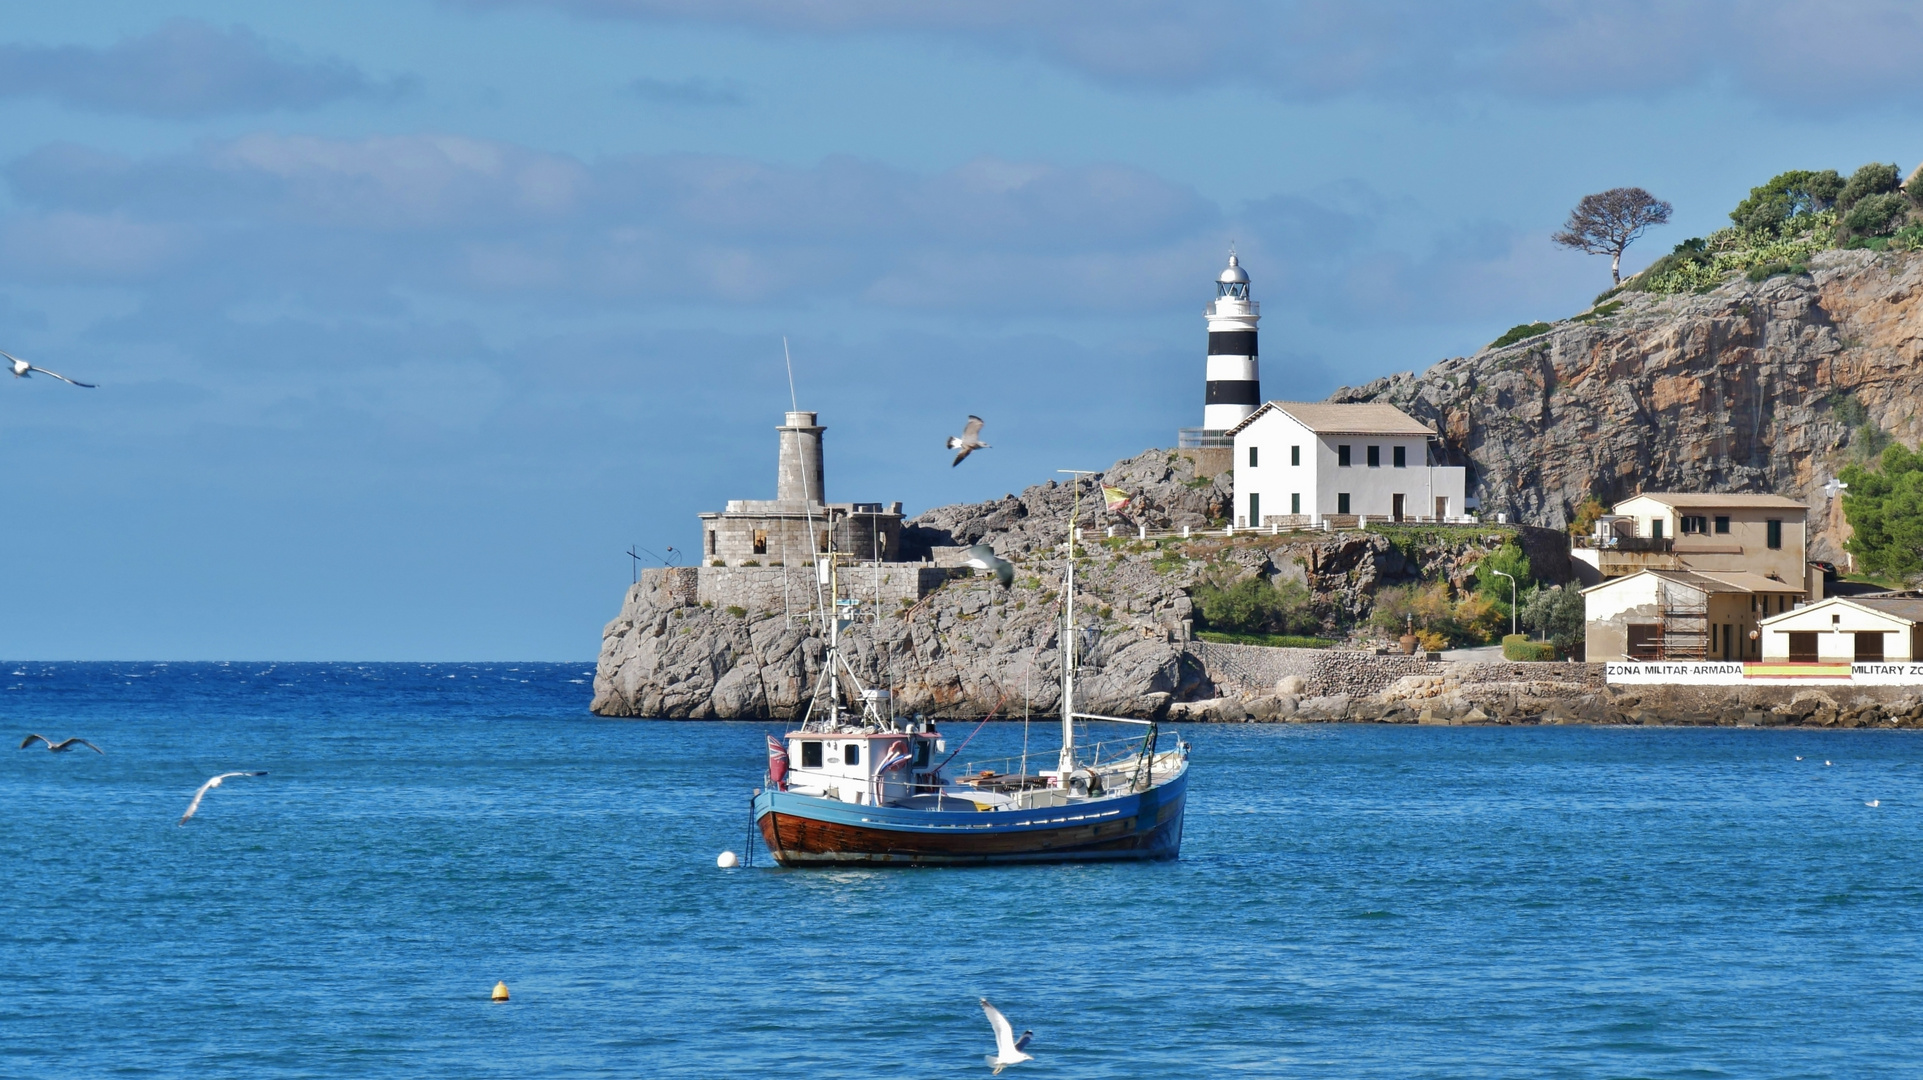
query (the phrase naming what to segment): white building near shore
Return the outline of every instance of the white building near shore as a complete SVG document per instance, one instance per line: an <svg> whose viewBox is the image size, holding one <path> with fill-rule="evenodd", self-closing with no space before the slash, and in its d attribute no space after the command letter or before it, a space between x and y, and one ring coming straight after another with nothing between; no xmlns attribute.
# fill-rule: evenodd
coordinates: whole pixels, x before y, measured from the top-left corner
<svg viewBox="0 0 1923 1080"><path fill-rule="evenodd" d="M1350 526L1364 515L1373 520L1414 521L1452 521L1465 519L1466 468L1436 464L1432 446L1439 438L1431 428L1393 406L1379 402L1344 404L1268 401L1226 432L1234 441L1235 523L1238 527L1331 525Z"/></svg>

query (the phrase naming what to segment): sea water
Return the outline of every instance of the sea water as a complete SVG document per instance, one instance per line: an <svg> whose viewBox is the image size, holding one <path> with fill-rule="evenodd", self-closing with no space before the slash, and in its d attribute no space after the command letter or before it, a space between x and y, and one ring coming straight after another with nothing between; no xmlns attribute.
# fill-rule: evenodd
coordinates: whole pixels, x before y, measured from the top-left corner
<svg viewBox="0 0 1923 1080"><path fill-rule="evenodd" d="M801 870L716 868L717 853L746 845L750 793L763 769L765 724L601 720L588 715L590 664L11 664L0 666L4 735L86 736L107 753L5 749L0 820L0 1074L12 1077L962 1077L987 1075L983 995L1036 1037L1015 1077L1891 1077L1923 1074L1923 743L1910 731L1196 725L1179 731L1194 746L1183 857L1173 863L879 870ZM957 762L1021 750L1022 723L942 725ZM210 792L193 821L176 826L196 786L217 772L257 769ZM1026 732L1033 747L1053 743L1045 721ZM498 980L513 1000L488 1002Z"/></svg>

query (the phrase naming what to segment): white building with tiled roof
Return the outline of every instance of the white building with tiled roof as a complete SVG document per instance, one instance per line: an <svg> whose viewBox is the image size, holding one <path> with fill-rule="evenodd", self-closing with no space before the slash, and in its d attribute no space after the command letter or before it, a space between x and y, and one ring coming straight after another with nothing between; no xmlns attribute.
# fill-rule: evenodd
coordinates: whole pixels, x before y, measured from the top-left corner
<svg viewBox="0 0 1923 1080"><path fill-rule="evenodd" d="M1463 467L1435 464L1431 447L1438 437L1431 428L1393 406L1382 403L1329 404L1268 401L1226 433L1234 440L1235 520L1237 527L1316 525L1324 521L1346 526L1365 516L1374 520L1432 521L1461 519L1465 513L1466 471Z"/></svg>

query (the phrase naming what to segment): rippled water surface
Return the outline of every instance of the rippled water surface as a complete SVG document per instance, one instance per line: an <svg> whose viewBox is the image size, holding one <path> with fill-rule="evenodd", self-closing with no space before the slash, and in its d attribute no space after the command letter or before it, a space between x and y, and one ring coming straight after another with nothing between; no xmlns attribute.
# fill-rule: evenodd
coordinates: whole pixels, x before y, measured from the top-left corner
<svg viewBox="0 0 1923 1080"><path fill-rule="evenodd" d="M742 848L767 725L606 721L585 715L589 665L11 664L0 667L1 768L0 883L11 925L0 941L0 1075L262 1077L985 1076L990 1035L974 999L986 994L1036 1039L1016 1077L1889 1077L1922 1075L1923 748L1914 732L1321 726L1197 727L1184 857L1173 864L874 871L716 870L717 852ZM94 739L108 754L11 749L27 731ZM269 770L212 791L193 822L174 825L201 780L236 768ZM1020 723L986 728L964 757L1018 750ZM507 1006L486 1000L497 979L513 990Z"/></svg>

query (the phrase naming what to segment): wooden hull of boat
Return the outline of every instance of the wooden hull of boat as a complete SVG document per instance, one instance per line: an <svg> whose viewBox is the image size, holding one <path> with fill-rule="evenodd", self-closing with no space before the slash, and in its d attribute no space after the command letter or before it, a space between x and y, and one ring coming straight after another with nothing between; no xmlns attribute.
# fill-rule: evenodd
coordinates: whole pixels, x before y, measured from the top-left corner
<svg viewBox="0 0 1923 1080"><path fill-rule="evenodd" d="M936 813L860 806L781 792L764 792L756 801L757 824L769 852L783 866L979 864L1172 859L1180 856L1186 773L1146 792L1066 806L1028 811L959 812Z"/></svg>

